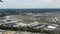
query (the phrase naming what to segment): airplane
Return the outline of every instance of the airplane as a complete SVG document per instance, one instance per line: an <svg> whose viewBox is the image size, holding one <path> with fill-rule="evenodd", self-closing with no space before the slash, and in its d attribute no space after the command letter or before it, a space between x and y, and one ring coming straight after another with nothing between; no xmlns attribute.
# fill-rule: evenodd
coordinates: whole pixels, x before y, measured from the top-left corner
<svg viewBox="0 0 60 34"><path fill-rule="evenodd" d="M0 2L4 2L1 0L0 0Z"/></svg>

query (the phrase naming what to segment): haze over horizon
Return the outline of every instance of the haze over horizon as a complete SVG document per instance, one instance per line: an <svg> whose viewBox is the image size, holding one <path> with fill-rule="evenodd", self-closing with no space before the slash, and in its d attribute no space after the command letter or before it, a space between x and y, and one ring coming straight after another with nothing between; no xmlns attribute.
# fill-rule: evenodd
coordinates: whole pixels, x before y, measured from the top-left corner
<svg viewBox="0 0 60 34"><path fill-rule="evenodd" d="M0 3L0 9L5 8L60 8L60 0L2 0L3 2L4 3Z"/></svg>

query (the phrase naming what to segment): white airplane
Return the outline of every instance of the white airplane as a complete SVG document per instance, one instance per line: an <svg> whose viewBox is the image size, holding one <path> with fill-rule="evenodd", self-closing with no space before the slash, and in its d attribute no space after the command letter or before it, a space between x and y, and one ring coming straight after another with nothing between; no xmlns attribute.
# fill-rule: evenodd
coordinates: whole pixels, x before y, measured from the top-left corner
<svg viewBox="0 0 60 34"><path fill-rule="evenodd" d="M1 0L0 0L0 2L4 2Z"/></svg>

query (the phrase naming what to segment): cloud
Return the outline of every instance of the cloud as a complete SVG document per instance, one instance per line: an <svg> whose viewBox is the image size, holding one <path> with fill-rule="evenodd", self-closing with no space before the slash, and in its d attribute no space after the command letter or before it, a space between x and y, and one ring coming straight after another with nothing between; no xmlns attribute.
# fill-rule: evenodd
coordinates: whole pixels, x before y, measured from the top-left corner
<svg viewBox="0 0 60 34"><path fill-rule="evenodd" d="M0 4L0 8L60 8L60 0L2 0L5 2L1 3Z"/></svg>

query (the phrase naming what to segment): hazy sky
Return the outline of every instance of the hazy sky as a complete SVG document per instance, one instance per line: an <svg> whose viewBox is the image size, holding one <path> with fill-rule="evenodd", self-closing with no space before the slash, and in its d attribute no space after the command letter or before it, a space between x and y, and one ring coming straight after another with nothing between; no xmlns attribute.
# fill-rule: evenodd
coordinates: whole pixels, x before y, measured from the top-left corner
<svg viewBox="0 0 60 34"><path fill-rule="evenodd" d="M3 0L3 3L0 3L0 8L60 8L60 0Z"/></svg>

